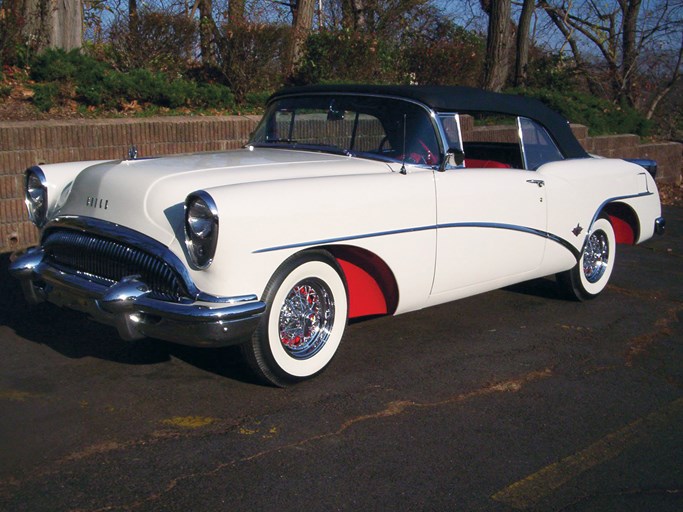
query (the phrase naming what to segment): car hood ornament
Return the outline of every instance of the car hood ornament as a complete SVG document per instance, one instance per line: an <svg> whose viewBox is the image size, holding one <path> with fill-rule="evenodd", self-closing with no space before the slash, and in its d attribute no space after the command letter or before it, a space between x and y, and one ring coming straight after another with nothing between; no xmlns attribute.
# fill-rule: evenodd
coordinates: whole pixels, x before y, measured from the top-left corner
<svg viewBox="0 0 683 512"><path fill-rule="evenodd" d="M580 225L580 223L577 223L577 225L572 231L573 234L578 237L583 230L583 229Z"/></svg>

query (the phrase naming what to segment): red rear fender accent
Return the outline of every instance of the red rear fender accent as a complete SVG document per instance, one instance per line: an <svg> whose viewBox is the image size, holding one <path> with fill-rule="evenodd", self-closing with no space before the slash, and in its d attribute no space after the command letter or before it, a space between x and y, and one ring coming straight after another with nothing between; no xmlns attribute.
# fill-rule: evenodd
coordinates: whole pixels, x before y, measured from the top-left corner
<svg viewBox="0 0 683 512"><path fill-rule="evenodd" d="M398 304L398 286L392 271L382 259L373 253L361 248L349 246L329 246L325 247L337 260L344 274L349 296L349 318L356 318L366 316L393 314Z"/></svg>
<svg viewBox="0 0 683 512"><path fill-rule="evenodd" d="M609 220L612 225L613 229L615 233L616 242L619 244L626 244L631 245L635 243L635 236L634 231L630 224L626 221L616 216L608 215Z"/></svg>
<svg viewBox="0 0 683 512"><path fill-rule="evenodd" d="M356 318L364 316L387 314L387 305L384 295L377 282L370 274L360 267L348 261L341 259L337 259L345 275L348 289L349 299L349 307L348 314L349 318Z"/></svg>

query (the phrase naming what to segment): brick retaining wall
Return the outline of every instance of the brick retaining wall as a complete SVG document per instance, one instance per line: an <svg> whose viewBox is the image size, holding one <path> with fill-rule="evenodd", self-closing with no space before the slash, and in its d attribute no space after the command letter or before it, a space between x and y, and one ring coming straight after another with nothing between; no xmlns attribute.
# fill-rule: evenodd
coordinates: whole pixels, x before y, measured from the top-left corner
<svg viewBox="0 0 683 512"><path fill-rule="evenodd" d="M139 119L119 119L23 122L0 122L0 253L21 249L37 243L37 231L28 220L23 201L22 172L31 165L80 160L109 159L121 159L126 157L131 144L136 144L139 157L167 154L234 149L244 144L258 121L258 116L222 116L218 117L170 117ZM659 165L658 180L665 183L680 183L683 164L683 145L675 143L641 143L636 135L588 137L586 127L574 124L572 128L580 141L589 152L603 156L639 157L657 160Z"/></svg>

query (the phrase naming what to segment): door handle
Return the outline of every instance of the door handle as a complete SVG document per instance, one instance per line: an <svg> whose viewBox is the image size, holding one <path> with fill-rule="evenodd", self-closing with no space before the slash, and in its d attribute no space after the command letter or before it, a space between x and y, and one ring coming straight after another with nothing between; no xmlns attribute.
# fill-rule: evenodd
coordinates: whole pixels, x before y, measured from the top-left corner
<svg viewBox="0 0 683 512"><path fill-rule="evenodd" d="M526 180L527 183L535 184L539 186L537 187L542 187L544 186L544 182L543 180L533 179L529 179L531 180Z"/></svg>

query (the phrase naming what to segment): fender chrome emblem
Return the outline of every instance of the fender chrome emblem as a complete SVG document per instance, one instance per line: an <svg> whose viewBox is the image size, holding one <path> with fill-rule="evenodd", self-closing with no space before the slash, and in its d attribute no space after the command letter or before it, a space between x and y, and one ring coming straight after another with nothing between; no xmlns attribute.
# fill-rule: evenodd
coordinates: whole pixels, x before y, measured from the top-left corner
<svg viewBox="0 0 683 512"><path fill-rule="evenodd" d="M103 209L107 210L109 201L105 199L99 198L93 196L89 196L86 201L86 205L87 207Z"/></svg>

